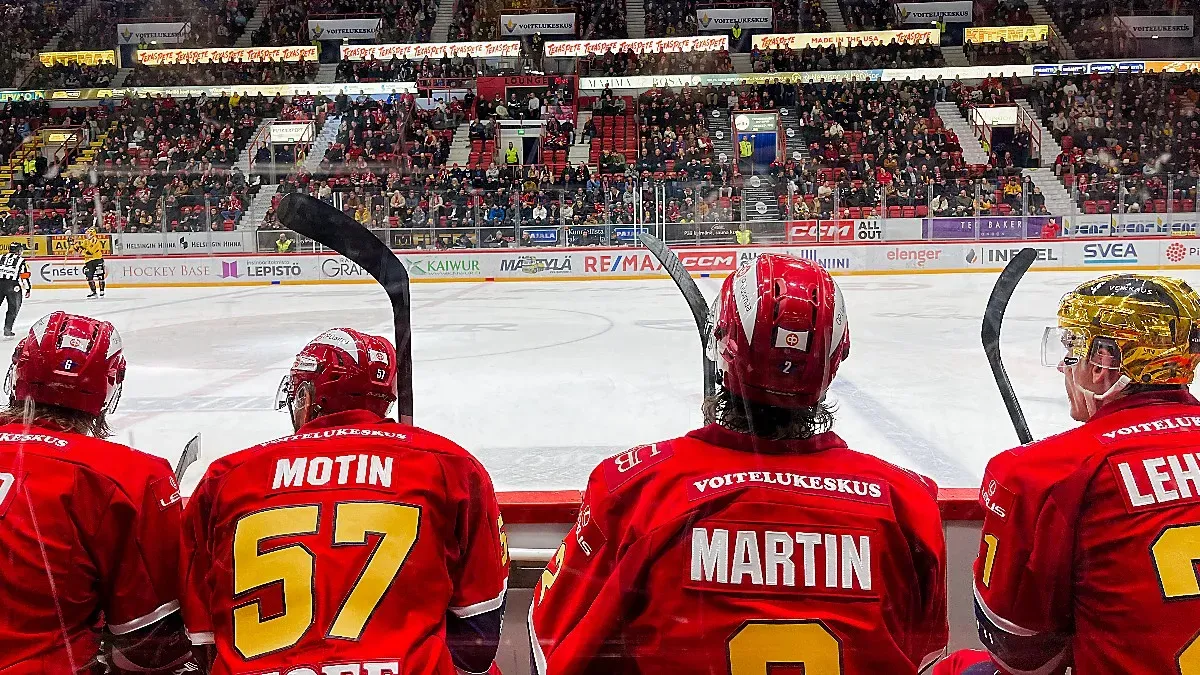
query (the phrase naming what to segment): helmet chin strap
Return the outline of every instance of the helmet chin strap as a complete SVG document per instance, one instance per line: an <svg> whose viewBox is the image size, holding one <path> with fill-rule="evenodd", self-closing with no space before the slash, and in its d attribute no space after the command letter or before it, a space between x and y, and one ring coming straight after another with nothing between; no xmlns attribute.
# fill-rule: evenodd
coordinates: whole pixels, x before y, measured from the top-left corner
<svg viewBox="0 0 1200 675"><path fill-rule="evenodd" d="M1121 377L1102 394L1097 394L1076 384L1073 377L1071 384L1082 397L1088 412L1089 417L1095 414L1099 408L1103 405L1107 398L1125 389L1131 382L1130 378L1122 374Z"/></svg>

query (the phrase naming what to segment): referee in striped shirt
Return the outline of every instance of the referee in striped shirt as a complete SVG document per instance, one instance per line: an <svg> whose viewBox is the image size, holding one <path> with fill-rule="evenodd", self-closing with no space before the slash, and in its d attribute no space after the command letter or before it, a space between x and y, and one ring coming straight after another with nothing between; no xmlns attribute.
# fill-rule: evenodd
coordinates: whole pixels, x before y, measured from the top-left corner
<svg viewBox="0 0 1200 675"><path fill-rule="evenodd" d="M7 309L5 317L3 336L7 338L15 337L13 327L24 298L29 297L31 288L30 273L23 252L25 247L22 243L13 241L9 246L8 252L0 257L0 302L7 302Z"/></svg>

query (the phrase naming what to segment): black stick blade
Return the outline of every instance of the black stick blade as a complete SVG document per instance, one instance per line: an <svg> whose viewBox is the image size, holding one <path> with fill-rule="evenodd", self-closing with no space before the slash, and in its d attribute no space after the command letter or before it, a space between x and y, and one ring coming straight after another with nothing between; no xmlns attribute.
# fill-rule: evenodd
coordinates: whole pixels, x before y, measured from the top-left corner
<svg viewBox="0 0 1200 675"><path fill-rule="evenodd" d="M392 305L395 330L395 344L399 362L397 366L398 411L401 421L411 424L413 413L411 332L409 275L398 258L380 239L359 223L332 206L307 195L291 193L282 197L277 210L277 218L284 226L337 252L361 267L383 287Z"/></svg>
<svg viewBox="0 0 1200 675"><path fill-rule="evenodd" d="M704 366L704 393L706 397L715 394L716 376L716 365L707 355L709 307L698 287L677 255L658 238L646 232L640 232L638 238L656 258L681 292L688 304L696 324L700 339Z"/></svg>
<svg viewBox="0 0 1200 675"><path fill-rule="evenodd" d="M1017 435L1022 445L1031 442L1033 438L1021 407L1001 359L999 342L1001 329L1006 309L1017 285L1036 259L1037 251L1032 248L1023 248L1008 263L997 280L985 309L981 331L982 344L995 380Z"/></svg>

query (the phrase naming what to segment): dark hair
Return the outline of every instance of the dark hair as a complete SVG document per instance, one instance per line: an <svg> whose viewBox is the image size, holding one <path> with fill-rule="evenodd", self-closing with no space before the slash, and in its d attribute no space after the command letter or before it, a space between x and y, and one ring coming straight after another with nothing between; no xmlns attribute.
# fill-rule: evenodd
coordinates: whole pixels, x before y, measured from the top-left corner
<svg viewBox="0 0 1200 675"><path fill-rule="evenodd" d="M787 409L755 403L733 395L723 388L719 388L716 394L705 398L701 408L707 424L718 424L731 430L749 434L769 440L802 440L831 430L834 420L835 407L822 401L809 408Z"/></svg>
<svg viewBox="0 0 1200 675"><path fill-rule="evenodd" d="M94 416L85 412L69 408L47 404L39 405L30 398L22 402L10 398L8 406L0 411L0 425L18 424L26 427L41 426L60 429L71 432L103 439L110 437L112 433L104 413Z"/></svg>

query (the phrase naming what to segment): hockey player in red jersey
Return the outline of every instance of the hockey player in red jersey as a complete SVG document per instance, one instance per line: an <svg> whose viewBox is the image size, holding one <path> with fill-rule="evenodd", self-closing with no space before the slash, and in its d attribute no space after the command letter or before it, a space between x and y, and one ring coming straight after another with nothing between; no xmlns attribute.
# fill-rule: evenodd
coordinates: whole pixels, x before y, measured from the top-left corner
<svg viewBox="0 0 1200 675"><path fill-rule="evenodd" d="M37 321L15 350L6 385L9 407L0 412L0 624L0 675L168 672L188 666L192 654L178 613L177 572L181 500L174 477L166 461L102 439L108 432L106 417L116 407L125 373L121 339L110 323L57 311Z"/></svg>
<svg viewBox="0 0 1200 675"><path fill-rule="evenodd" d="M344 328L322 333L300 352L280 387L279 405L289 411L297 433L224 457L209 468L185 510L183 532L183 611L189 633L216 674L255 673L342 675L446 675L487 672L496 653L507 585L507 547L496 499L488 473L473 456L447 439L385 417L396 397L396 352L388 340Z"/></svg>
<svg viewBox="0 0 1200 675"><path fill-rule="evenodd" d="M980 552L974 567L976 609L980 638L1002 672L1056 674L1073 665L1074 674L1200 674L1200 587L1195 562L1200 556L1200 403L1187 391L1200 358L1200 296L1181 279L1144 275L1113 275L1083 284L1061 299L1056 327L1047 329L1042 360L1062 370L1072 418L1084 424L1072 430L995 456L987 466L980 499L986 511Z"/></svg>
<svg viewBox="0 0 1200 675"><path fill-rule="evenodd" d="M849 330L841 293L827 271L812 263L781 255L762 255L726 280L714 305L709 350L720 368L719 393L704 403L708 425L681 438L638 447L608 459L592 472L578 519L540 579L530 617L534 672L540 675L647 673L757 675L773 672L890 674L916 673L941 655L948 640L944 538L932 481L851 449L830 429L834 413L824 396L849 350Z"/></svg>

